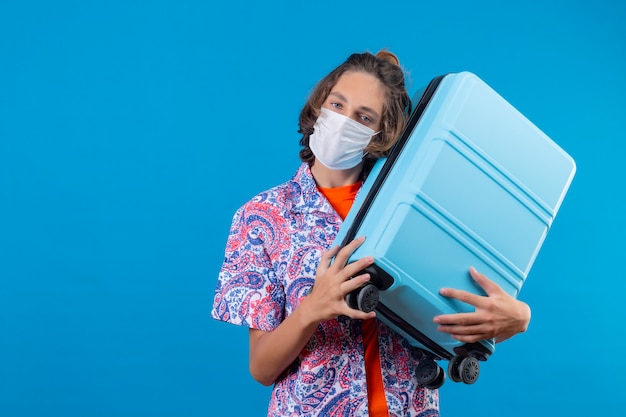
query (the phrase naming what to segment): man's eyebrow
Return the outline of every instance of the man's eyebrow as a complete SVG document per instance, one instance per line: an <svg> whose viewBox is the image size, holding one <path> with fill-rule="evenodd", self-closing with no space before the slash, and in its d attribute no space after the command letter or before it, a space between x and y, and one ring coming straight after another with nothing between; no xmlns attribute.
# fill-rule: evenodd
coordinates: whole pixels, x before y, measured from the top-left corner
<svg viewBox="0 0 626 417"><path fill-rule="evenodd" d="M380 118L379 114L373 109L365 106L361 106L363 107L360 107L360 110L371 113L375 118Z"/></svg>
<svg viewBox="0 0 626 417"><path fill-rule="evenodd" d="M373 109L369 107L365 106L361 106L360 108L359 106L359 110L371 113L374 117L379 118L380 118L380 115ZM345 102L349 101L339 92L332 92L328 95L334 96L343 101Z"/></svg>
<svg viewBox="0 0 626 417"><path fill-rule="evenodd" d="M347 100L341 93L337 92L330 92L332 93L328 94L336 97L340 99L340 100L347 101Z"/></svg>

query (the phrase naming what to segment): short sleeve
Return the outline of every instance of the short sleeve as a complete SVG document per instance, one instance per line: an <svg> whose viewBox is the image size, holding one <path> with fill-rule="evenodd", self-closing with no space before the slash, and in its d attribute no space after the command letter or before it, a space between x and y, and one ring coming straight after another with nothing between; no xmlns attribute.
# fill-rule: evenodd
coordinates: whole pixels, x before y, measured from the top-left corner
<svg viewBox="0 0 626 417"><path fill-rule="evenodd" d="M212 318L238 325L269 331L277 327L284 318L285 292L276 275L275 268L276 260L272 260L270 255L274 252L271 247L272 241L271 237L281 234L282 225L279 216L273 215L274 210L249 202L235 213L227 241L224 260L219 275L213 302Z"/></svg>

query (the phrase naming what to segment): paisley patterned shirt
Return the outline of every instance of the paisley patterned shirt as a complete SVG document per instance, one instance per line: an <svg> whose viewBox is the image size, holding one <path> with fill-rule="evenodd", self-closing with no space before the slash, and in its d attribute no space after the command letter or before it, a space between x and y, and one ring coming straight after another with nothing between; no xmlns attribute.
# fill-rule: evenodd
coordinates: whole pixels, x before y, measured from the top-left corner
<svg viewBox="0 0 626 417"><path fill-rule="evenodd" d="M239 325L267 331L275 329L285 317L291 314L313 284L322 252L330 248L341 224L341 219L317 188L307 163L303 163L290 181L257 195L239 209L235 214L226 247L224 262L219 275L212 311L212 318ZM363 339L360 321L341 316L337 319L321 323L312 337L297 359L274 384L267 416L342 416L347 417L368 416ZM438 391L425 388L417 383L415 377L416 366L423 354L421 350L411 347L403 338L379 321L379 343L383 382L390 416L439 416Z"/></svg>

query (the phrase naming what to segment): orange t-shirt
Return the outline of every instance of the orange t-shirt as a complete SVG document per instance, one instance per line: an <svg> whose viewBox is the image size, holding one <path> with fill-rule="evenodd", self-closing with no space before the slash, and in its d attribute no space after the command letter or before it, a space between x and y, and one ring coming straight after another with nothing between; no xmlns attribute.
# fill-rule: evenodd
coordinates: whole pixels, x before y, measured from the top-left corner
<svg viewBox="0 0 626 417"><path fill-rule="evenodd" d="M389 415L386 401L381 371L379 345L378 344L378 330L376 318L362 321L364 350L369 416L372 417L380 417ZM355 197L362 184L360 181L359 183L333 188L326 188L318 187L321 192L327 199L342 219L345 219L353 203Z"/></svg>

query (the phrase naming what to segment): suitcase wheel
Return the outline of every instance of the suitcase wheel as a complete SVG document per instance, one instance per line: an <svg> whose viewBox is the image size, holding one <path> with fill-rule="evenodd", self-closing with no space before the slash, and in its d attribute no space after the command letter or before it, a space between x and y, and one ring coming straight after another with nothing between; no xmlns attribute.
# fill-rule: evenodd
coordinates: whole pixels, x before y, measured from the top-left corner
<svg viewBox="0 0 626 417"><path fill-rule="evenodd" d="M441 368L434 360L430 359L423 359L418 365L416 370L416 374L417 382L427 388L432 389L437 389L441 387L445 381L445 372Z"/></svg>
<svg viewBox="0 0 626 417"><path fill-rule="evenodd" d="M451 380L455 382L462 382L466 384L473 384L478 377L480 370L480 365L478 359L470 356L455 356L450 361L448 367L448 374Z"/></svg>
<svg viewBox="0 0 626 417"><path fill-rule="evenodd" d="M367 313L373 311L378 304L379 298L379 290L374 284L366 283L346 296L346 301L351 308L357 309Z"/></svg>
<svg viewBox="0 0 626 417"><path fill-rule="evenodd" d="M461 362L465 357L463 356L455 356L449 361L448 368L448 375L452 381L457 382L461 382L462 380L460 375L459 366Z"/></svg>

